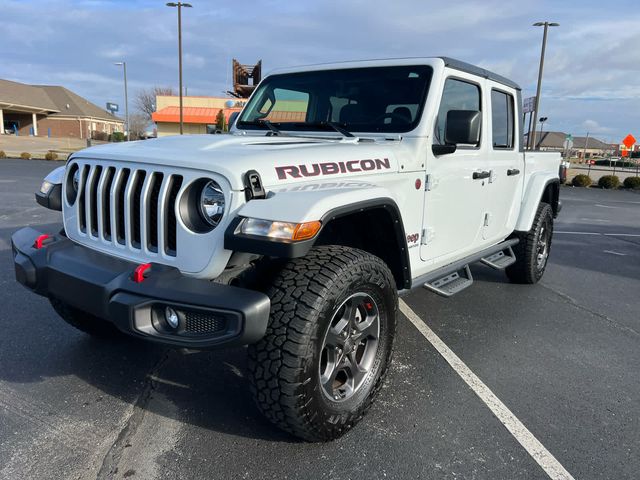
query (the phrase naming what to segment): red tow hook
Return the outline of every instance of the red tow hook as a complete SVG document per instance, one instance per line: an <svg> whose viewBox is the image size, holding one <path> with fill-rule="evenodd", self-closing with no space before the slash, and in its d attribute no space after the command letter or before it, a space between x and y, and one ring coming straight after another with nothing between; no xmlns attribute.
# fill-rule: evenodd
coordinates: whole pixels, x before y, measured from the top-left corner
<svg viewBox="0 0 640 480"><path fill-rule="evenodd" d="M43 235L38 236L35 241L33 245L35 249L39 249L43 248L45 240L51 238L50 235L46 234L41 234Z"/></svg>
<svg viewBox="0 0 640 480"><path fill-rule="evenodd" d="M144 263L146 264L141 264L136 267L133 274L133 281L137 283L141 283L143 282L145 278L145 274L151 267L151 263Z"/></svg>

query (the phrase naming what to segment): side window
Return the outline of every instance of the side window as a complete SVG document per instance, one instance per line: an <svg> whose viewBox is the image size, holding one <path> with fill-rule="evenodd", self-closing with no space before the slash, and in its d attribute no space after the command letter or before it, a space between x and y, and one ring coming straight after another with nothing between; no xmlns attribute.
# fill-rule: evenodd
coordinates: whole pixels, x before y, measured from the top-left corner
<svg viewBox="0 0 640 480"><path fill-rule="evenodd" d="M267 99L259 110L265 120L272 122L305 122L309 103L309 94L305 92L277 88L273 90L273 98Z"/></svg>
<svg viewBox="0 0 640 480"><path fill-rule="evenodd" d="M474 110L481 111L480 94L480 89L478 85L452 78L448 78L445 82L444 89L436 121L434 135L434 144L445 145L445 133L447 113L451 110Z"/></svg>
<svg viewBox="0 0 640 480"><path fill-rule="evenodd" d="M513 149L514 145L514 100L512 95L496 90L491 90L492 135L492 144L494 149Z"/></svg>

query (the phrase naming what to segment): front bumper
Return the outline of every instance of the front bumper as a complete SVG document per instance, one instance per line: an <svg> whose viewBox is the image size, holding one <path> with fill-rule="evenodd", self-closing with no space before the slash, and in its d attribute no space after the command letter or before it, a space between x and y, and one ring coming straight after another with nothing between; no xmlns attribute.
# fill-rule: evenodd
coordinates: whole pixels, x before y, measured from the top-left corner
<svg viewBox="0 0 640 480"><path fill-rule="evenodd" d="M45 240L40 248L35 248L36 239L43 234L31 228L23 228L12 235L12 247L17 281L41 296L58 298L76 308L113 323L119 330L134 336L178 347L201 348L248 344L258 341L265 334L270 308L270 300L264 293L183 276L177 269L159 264L152 264L142 282L134 282L133 275L136 264L100 253L75 243L62 235L53 235ZM167 323L164 313L167 306L177 312L180 321L176 329Z"/></svg>

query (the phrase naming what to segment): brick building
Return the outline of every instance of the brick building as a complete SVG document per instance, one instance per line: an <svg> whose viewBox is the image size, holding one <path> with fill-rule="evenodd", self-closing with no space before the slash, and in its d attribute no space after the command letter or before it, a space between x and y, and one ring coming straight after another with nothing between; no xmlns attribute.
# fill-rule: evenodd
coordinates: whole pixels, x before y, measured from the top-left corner
<svg viewBox="0 0 640 480"><path fill-rule="evenodd" d="M114 132L124 132L124 121L62 86L49 86L31 85L0 79L0 134L12 133L20 135L49 136L53 137L98 138L105 139Z"/></svg>

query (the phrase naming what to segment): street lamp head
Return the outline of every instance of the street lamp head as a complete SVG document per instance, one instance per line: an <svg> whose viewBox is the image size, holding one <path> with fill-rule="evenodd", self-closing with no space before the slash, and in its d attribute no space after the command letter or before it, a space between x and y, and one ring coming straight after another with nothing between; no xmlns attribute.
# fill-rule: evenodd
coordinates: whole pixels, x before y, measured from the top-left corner
<svg viewBox="0 0 640 480"><path fill-rule="evenodd" d="M118 66L122 66L126 63L124 62L114 62L114 65Z"/></svg>
<svg viewBox="0 0 640 480"><path fill-rule="evenodd" d="M165 4L167 5L165 6L172 7L183 7L192 8L192 5L188 3L177 2L170 2Z"/></svg>
<svg viewBox="0 0 640 480"><path fill-rule="evenodd" d="M171 7L177 7L178 5L178 4L174 2L173 2L166 3L166 6Z"/></svg>
<svg viewBox="0 0 640 480"><path fill-rule="evenodd" d="M555 22L537 22L532 25L534 26L543 26L545 25L554 27L556 26L560 26L560 24Z"/></svg>
<svg viewBox="0 0 640 480"><path fill-rule="evenodd" d="M182 6L185 7L192 8L192 5L188 3L182 3Z"/></svg>
<svg viewBox="0 0 640 480"><path fill-rule="evenodd" d="M543 122L547 121L548 117L540 117L539 121L542 123L545 123Z"/></svg>

